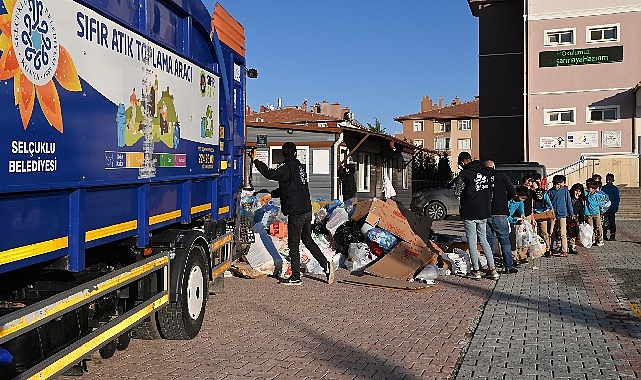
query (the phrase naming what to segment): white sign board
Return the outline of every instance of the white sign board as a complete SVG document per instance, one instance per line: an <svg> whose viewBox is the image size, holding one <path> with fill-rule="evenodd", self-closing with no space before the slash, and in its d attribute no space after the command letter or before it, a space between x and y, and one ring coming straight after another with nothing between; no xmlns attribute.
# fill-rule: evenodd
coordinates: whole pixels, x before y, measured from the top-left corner
<svg viewBox="0 0 641 380"><path fill-rule="evenodd" d="M326 149L321 150L317 149L313 151L313 174L330 174L330 150Z"/></svg>
<svg viewBox="0 0 641 380"><path fill-rule="evenodd" d="M598 131L576 131L572 132L567 132L567 148L585 148L598 147Z"/></svg>
<svg viewBox="0 0 641 380"><path fill-rule="evenodd" d="M555 136L551 137L540 137L540 149L566 148L565 140L565 137L559 136Z"/></svg>
<svg viewBox="0 0 641 380"><path fill-rule="evenodd" d="M602 147L607 148L619 148L622 146L622 142L621 131L602 131Z"/></svg>

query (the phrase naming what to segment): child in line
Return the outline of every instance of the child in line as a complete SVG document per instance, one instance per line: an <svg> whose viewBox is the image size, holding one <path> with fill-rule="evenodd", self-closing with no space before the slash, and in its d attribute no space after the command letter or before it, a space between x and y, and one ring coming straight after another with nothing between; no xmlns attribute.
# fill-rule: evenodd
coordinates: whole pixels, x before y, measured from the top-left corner
<svg viewBox="0 0 641 380"><path fill-rule="evenodd" d="M511 246L516 247L515 229L514 226L524 223L530 223L526 219L524 208L524 201L528 199L529 189L525 186L519 186L515 188L516 195L508 201L508 207L509 213L508 220L511 226L512 226L510 234ZM527 257L528 247L520 247L513 253L514 261L514 265L518 267L518 264L524 264L528 262Z"/></svg>
<svg viewBox="0 0 641 380"><path fill-rule="evenodd" d="M615 215L618 210L620 202L620 193L617 187L613 183L615 179L613 173L608 173L606 176L606 185L602 187L601 191L607 195L611 203L609 208L605 211L604 215L607 221L604 228L604 240L615 241L616 239L616 224ZM610 233L609 240L608 238L608 229Z"/></svg>
<svg viewBox="0 0 641 380"><path fill-rule="evenodd" d="M553 209L553 206L546 190L541 187L541 181L535 178L531 183L531 188L533 199L532 211L534 215L540 213ZM549 231L549 224L547 220L537 222L539 233L544 240L546 245L546 251L544 254L545 257L551 257L551 241Z"/></svg>
<svg viewBox="0 0 641 380"><path fill-rule="evenodd" d="M574 213L573 220L580 224L585 222L584 203L584 186L580 183L576 183L571 187L570 192L571 197L572 201L572 205ZM578 254L578 251L576 249L576 245L577 235L569 238L569 253L574 254Z"/></svg>
<svg viewBox="0 0 641 380"><path fill-rule="evenodd" d="M598 181L590 180L586 181L587 192L585 192L585 207L584 209L586 221L594 230L594 238L596 246L603 246L603 234L601 216L602 197L597 192L599 185Z"/></svg>
<svg viewBox="0 0 641 380"><path fill-rule="evenodd" d="M561 245L561 252L559 256L564 257L568 257L567 223L567 218L572 217L574 214L570 193L565 185L566 177L562 175L555 175L553 178L553 186L547 193L554 210L555 218L551 220L552 241L557 241L560 237Z"/></svg>

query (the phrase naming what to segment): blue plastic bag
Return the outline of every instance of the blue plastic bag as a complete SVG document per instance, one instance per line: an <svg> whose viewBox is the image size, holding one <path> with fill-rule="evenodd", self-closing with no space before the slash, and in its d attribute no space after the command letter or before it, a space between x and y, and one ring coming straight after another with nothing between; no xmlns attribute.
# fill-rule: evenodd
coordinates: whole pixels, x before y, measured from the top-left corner
<svg viewBox="0 0 641 380"><path fill-rule="evenodd" d="M366 235L369 240L376 243L382 247L385 253L389 252L396 244L398 240L394 235L387 231L378 227L376 227L369 230Z"/></svg>

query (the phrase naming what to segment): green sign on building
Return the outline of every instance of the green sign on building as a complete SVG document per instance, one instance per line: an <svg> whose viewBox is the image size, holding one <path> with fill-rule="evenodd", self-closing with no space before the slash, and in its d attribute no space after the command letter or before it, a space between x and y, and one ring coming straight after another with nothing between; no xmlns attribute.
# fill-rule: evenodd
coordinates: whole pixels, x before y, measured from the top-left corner
<svg viewBox="0 0 641 380"><path fill-rule="evenodd" d="M544 51L539 53L539 67L570 66L574 65L595 64L617 62L623 62L623 46L610 46L606 47L576 49L552 51Z"/></svg>
<svg viewBox="0 0 641 380"><path fill-rule="evenodd" d="M257 148L266 148L267 146L267 134L257 134Z"/></svg>

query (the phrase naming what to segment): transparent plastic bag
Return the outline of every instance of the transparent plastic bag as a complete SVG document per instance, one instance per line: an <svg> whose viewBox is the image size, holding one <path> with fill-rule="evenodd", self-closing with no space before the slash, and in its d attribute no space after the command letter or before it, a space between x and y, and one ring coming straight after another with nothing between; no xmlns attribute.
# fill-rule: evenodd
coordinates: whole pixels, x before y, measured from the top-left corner
<svg viewBox="0 0 641 380"><path fill-rule="evenodd" d="M337 229L337 228L348 221L349 219L347 212L342 208L337 208L332 212L331 216L326 225L326 227L333 236Z"/></svg>
<svg viewBox="0 0 641 380"><path fill-rule="evenodd" d="M435 264L430 264L421 270L418 275L415 276L415 280L420 281L426 281L430 280L431 281L435 280L438 276L438 268Z"/></svg>
<svg viewBox="0 0 641 380"><path fill-rule="evenodd" d="M587 223L583 223L579 225L579 235L581 243L585 248L590 248L592 245L592 240L594 236L594 232L592 227L588 224Z"/></svg>

